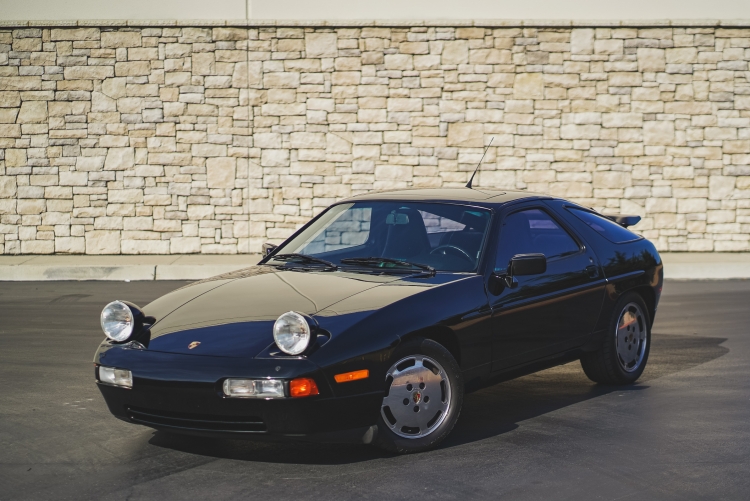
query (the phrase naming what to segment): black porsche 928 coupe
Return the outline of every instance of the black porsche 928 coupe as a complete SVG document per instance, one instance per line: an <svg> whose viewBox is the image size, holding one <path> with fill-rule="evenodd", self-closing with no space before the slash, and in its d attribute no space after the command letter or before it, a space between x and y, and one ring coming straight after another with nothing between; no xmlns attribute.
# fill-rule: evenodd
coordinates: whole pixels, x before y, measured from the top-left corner
<svg viewBox="0 0 750 501"><path fill-rule="evenodd" d="M505 192L466 188L398 191L357 196L334 204L277 247L266 244L263 259L255 266L194 283L163 296L143 308L125 301L110 302L100 315L105 338L94 357L96 381L113 415L123 420L165 431L219 437L275 437L372 443L398 453L422 451L437 446L455 426L467 391L578 359L588 377L599 384L618 385L634 383L644 371L649 355L651 329L662 289L664 267L653 244L625 228L638 222L639 217L604 215L566 200L523 192Z"/></svg>

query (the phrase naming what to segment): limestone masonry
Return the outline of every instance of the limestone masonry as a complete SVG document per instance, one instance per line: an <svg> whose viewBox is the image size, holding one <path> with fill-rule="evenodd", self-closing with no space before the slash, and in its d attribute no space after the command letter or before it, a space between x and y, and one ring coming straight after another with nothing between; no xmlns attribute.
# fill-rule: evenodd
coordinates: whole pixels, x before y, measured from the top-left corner
<svg viewBox="0 0 750 501"><path fill-rule="evenodd" d="M463 186L492 136L494 139L474 186L529 190L563 196L604 211L642 214L644 220L635 228L668 251L749 251L750 242L750 28L572 28L384 27L338 28L296 27L231 28L193 27L51 28L0 29L0 254L86 253L91 254L246 253L259 251L262 242L281 240L328 204L354 194L391 188Z"/></svg>

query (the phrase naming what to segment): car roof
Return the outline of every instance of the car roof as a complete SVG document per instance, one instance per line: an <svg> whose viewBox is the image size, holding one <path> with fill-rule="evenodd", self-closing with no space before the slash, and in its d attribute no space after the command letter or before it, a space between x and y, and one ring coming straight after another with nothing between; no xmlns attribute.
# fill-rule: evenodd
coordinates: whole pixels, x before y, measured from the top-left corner
<svg viewBox="0 0 750 501"><path fill-rule="evenodd" d="M549 198L548 196L531 192L523 191L488 189L482 188L438 188L434 189L407 189L366 193L348 198L341 202L380 201L392 201L396 200L413 201L476 203L482 204L501 204L521 199L538 198Z"/></svg>

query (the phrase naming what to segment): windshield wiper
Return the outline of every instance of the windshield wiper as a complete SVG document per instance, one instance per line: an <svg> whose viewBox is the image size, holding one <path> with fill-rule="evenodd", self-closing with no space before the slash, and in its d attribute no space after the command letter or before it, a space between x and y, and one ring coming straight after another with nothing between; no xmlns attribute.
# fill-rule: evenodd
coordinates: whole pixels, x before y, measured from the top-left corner
<svg viewBox="0 0 750 501"><path fill-rule="evenodd" d="M339 268L333 263L329 261L322 259L302 254L294 253L290 253L288 254L281 254L272 256L271 259L282 261L298 262L305 263L315 263L324 265L328 268L335 270Z"/></svg>
<svg viewBox="0 0 750 501"><path fill-rule="evenodd" d="M360 258L344 258L339 261L343 264L351 264L372 265L390 270L395 268L391 266L383 266L389 264L404 267L416 268L435 274L435 270L432 266L384 257L362 257Z"/></svg>

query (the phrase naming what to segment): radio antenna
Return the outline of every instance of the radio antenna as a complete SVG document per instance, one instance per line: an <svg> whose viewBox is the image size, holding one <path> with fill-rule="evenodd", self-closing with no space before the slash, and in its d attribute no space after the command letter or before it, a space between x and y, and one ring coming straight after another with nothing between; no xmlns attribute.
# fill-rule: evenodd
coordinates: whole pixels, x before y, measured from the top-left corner
<svg viewBox="0 0 750 501"><path fill-rule="evenodd" d="M465 187L471 189L472 187L472 183L475 176L478 171L485 156L494 139L494 135L490 141L481 158L474 172Z"/></svg>

